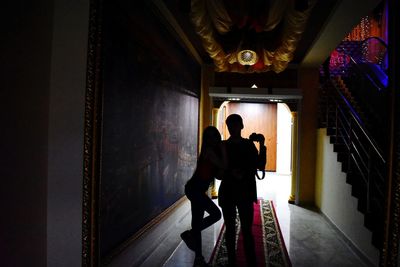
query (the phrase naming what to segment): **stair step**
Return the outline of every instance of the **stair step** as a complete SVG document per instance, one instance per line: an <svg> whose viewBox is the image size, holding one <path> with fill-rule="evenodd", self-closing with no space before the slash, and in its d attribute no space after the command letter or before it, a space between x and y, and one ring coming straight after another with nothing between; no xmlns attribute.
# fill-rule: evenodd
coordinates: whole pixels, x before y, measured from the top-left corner
<svg viewBox="0 0 400 267"><path fill-rule="evenodd" d="M383 234L381 234L377 232L373 232L372 235L372 244L374 247L378 249L382 249L383 245Z"/></svg>
<svg viewBox="0 0 400 267"><path fill-rule="evenodd" d="M338 162L344 163L342 162L347 162L348 158L348 153L344 152L338 152L337 154L337 158Z"/></svg>
<svg viewBox="0 0 400 267"><path fill-rule="evenodd" d="M327 135L330 136L331 136L336 134L336 129L333 127L328 127L327 130Z"/></svg>
<svg viewBox="0 0 400 267"><path fill-rule="evenodd" d="M376 219L374 215L375 214L369 213L365 213L364 216L364 226L368 229L372 231L376 228Z"/></svg>
<svg viewBox="0 0 400 267"><path fill-rule="evenodd" d="M341 171L345 173L349 172L348 171L348 161L347 160L342 162Z"/></svg>
<svg viewBox="0 0 400 267"><path fill-rule="evenodd" d="M351 191L353 196L358 198L359 200L363 198L366 194L367 187L366 186L360 179L358 175L353 175L352 189Z"/></svg>
<svg viewBox="0 0 400 267"><path fill-rule="evenodd" d="M366 213L364 219L364 224L367 229L369 229L372 233L372 243L375 247L379 249L382 247L383 235L383 223L382 219L383 215L382 213L380 217L377 213Z"/></svg>
<svg viewBox="0 0 400 267"><path fill-rule="evenodd" d="M355 175L351 169L350 171L348 167L347 166L346 177L346 183L350 184L351 185L355 184L357 181L357 177L354 177Z"/></svg>
<svg viewBox="0 0 400 267"><path fill-rule="evenodd" d="M342 138L338 136L336 136L336 132L331 135L333 136L330 136L330 143L333 144L339 144L343 143Z"/></svg>
<svg viewBox="0 0 400 267"><path fill-rule="evenodd" d="M341 153L339 152L345 153L343 152L347 153L348 150L346 145L343 143L336 143L332 144L334 145L334 152L336 152Z"/></svg>
<svg viewBox="0 0 400 267"><path fill-rule="evenodd" d="M367 211L367 202L365 197L363 196L358 196L360 197L356 197L358 198L357 209L362 213L365 215ZM373 230L372 229L365 225L369 230Z"/></svg>

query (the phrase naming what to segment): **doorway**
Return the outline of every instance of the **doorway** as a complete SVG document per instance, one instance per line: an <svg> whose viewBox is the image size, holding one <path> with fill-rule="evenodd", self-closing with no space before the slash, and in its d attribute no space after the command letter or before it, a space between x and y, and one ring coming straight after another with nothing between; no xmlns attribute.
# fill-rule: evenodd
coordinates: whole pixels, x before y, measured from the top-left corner
<svg viewBox="0 0 400 267"><path fill-rule="evenodd" d="M267 147L267 163L265 167L266 172L265 179L261 180L257 180L257 193L259 197L274 200L279 202L283 201L287 203L291 192L292 156L292 115L288 106L284 103L254 103L227 101L222 103L217 112L213 113L213 117L214 124L221 133L223 141L230 137L225 124L226 117L234 113L240 114L243 118L244 128L241 135L246 138L253 132L262 133L265 137L265 144ZM216 190L219 186L219 180L216 183Z"/></svg>

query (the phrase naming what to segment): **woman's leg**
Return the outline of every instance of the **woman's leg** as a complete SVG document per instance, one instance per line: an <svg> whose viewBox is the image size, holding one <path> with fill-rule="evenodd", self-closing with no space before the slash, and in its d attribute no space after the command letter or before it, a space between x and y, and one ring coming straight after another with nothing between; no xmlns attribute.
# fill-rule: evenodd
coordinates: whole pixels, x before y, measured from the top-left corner
<svg viewBox="0 0 400 267"><path fill-rule="evenodd" d="M202 228L203 222L204 212L205 210L203 206L201 196L198 194L196 194L191 197L191 206L192 220L191 224L192 228L191 232L194 240L194 250L196 254L196 256L202 256L202 244L201 231L204 229Z"/></svg>
<svg viewBox="0 0 400 267"><path fill-rule="evenodd" d="M202 244L201 239L201 231L207 228L216 222L221 218L221 213L217 205L204 193L200 193L198 194L192 195L191 201L192 217L192 230L195 240L196 247L195 251L197 256L197 254L201 255L202 250L201 249ZM204 213L206 210L209 215L204 218Z"/></svg>
<svg viewBox="0 0 400 267"><path fill-rule="evenodd" d="M203 208L209 215L203 219L200 228L202 231L215 223L220 220L222 216L221 213L220 209L218 207L205 193L200 196L201 200L201 204Z"/></svg>

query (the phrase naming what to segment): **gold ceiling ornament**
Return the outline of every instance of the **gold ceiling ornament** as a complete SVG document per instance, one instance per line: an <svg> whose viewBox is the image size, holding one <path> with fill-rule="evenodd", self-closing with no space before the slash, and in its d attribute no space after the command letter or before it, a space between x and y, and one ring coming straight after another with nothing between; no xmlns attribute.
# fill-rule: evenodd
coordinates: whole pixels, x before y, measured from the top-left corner
<svg viewBox="0 0 400 267"><path fill-rule="evenodd" d="M256 52L252 50L242 50L238 52L237 57L237 61L242 65L248 65L250 66L256 64L257 60L258 62L258 57Z"/></svg>
<svg viewBox="0 0 400 267"><path fill-rule="evenodd" d="M201 38L203 46L213 60L216 72L237 72L244 73L273 71L277 73L281 72L286 69L289 63L293 58L293 54L304 31L312 8L316 2L316 0L309 1L308 8L302 12L295 9L295 0L272 0L268 10L265 10L267 20L263 21L262 30L264 32L272 30L282 21L283 25L281 31L281 35L280 45L272 51L262 47L256 51L250 50L248 51L239 49L241 44L239 41L236 49L229 51L225 51L222 43L219 43L219 35L223 36L236 29L232 18L230 17L223 0L191 0L191 19L197 33Z"/></svg>
<svg viewBox="0 0 400 267"><path fill-rule="evenodd" d="M215 65L215 71L220 72L226 71L228 68L227 56L219 43L215 41L214 32L214 27L212 23L212 20L207 9L207 1L203 0L191 0L191 19L194 25L196 33L201 37L203 46L207 52L213 60Z"/></svg>

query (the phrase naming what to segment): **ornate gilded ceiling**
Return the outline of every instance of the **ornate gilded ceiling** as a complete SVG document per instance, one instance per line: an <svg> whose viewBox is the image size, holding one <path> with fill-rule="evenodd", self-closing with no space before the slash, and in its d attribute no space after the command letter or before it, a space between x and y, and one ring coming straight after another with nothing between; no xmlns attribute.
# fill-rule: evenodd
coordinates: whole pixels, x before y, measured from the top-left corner
<svg viewBox="0 0 400 267"><path fill-rule="evenodd" d="M299 0L255 0L251 1L241 0L192 0L190 17L205 49L214 62L216 72L232 72L247 73L272 71L278 74L286 69L292 59L298 43L306 27L308 18L315 1Z"/></svg>

